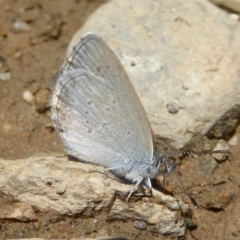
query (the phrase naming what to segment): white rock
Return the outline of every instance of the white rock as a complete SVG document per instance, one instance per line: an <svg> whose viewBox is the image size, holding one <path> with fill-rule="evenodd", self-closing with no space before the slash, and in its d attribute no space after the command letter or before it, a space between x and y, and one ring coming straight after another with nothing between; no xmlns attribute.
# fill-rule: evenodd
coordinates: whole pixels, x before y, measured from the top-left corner
<svg viewBox="0 0 240 240"><path fill-rule="evenodd" d="M25 90L22 96L24 100L28 103L32 103L34 99L34 97L32 93L30 91L26 90L26 92Z"/></svg>
<svg viewBox="0 0 240 240"><path fill-rule="evenodd" d="M160 204L136 202L131 208L128 208L126 204L121 201L117 199L114 204L110 212L111 219L125 220L124 221L131 219L134 215L135 219L140 219L146 222L152 226L149 227L150 231L158 232L162 234L167 235L183 236L185 232L184 224L184 220L180 219L174 223L174 219L176 218L178 213L173 211L171 212L164 206L158 205Z"/></svg>
<svg viewBox="0 0 240 240"><path fill-rule="evenodd" d="M217 123L221 116L232 109L236 104L240 104L240 82L239 69L240 55L239 51L240 47L240 24L236 21L231 19L228 14L209 2L200 0L172 1L158 0L160 1L131 0L127 1L115 0L103 5L92 14L84 25L73 37L70 47L82 36L91 31L97 33L109 44L125 67L138 93L150 120L154 133L165 139L175 148L181 148L194 142L207 133L212 126ZM173 114L169 112L168 103L178 102L178 110ZM123 21L123 15L127 22Z"/></svg>
<svg viewBox="0 0 240 240"><path fill-rule="evenodd" d="M239 14L235 14L233 13L229 15L231 18L237 21L239 21L240 17Z"/></svg>
<svg viewBox="0 0 240 240"><path fill-rule="evenodd" d="M17 32L27 32L31 30L31 29L30 25L23 21L19 20L18 19L15 23L14 21L13 29Z"/></svg>
<svg viewBox="0 0 240 240"><path fill-rule="evenodd" d="M230 151L229 150L229 146L225 140L221 139L221 141L220 139L214 148L213 151L222 150ZM220 153L216 154L212 154L215 159L219 161L224 161L228 158L227 157L225 153Z"/></svg>
<svg viewBox="0 0 240 240"><path fill-rule="evenodd" d="M2 72L4 73L0 73L0 80L5 81L7 81L11 79L11 73L9 72Z"/></svg>
<svg viewBox="0 0 240 240"><path fill-rule="evenodd" d="M183 236L186 230L183 217L181 217L181 212L187 212L188 206L181 201L157 191L153 189L153 197L145 198L141 201L126 204L125 200L128 194L132 189L134 185L125 184L111 178L107 177L106 172L103 168L89 164L85 164L80 162L68 161L65 157L57 156L51 157L35 157L14 161L4 160L0 160L0 183L1 193L11 197L18 201L30 204L41 211L56 210L58 213L72 216L81 214L84 217L93 216L98 216L102 211L109 212L109 217L113 220L121 218L133 222L140 219L152 225L150 229L155 228L155 232L169 234L173 236ZM64 189L64 191L59 191L59 189ZM150 201L157 202L152 204Z"/></svg>

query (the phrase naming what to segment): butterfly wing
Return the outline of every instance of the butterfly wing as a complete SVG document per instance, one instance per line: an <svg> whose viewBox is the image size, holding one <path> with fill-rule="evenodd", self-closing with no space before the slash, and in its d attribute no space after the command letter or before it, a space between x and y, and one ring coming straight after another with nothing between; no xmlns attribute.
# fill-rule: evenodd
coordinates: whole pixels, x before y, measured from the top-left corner
<svg viewBox="0 0 240 240"><path fill-rule="evenodd" d="M67 57L62 67L62 72L57 82L52 99L52 117L56 127L60 129L60 134L65 146L67 153L84 161L99 164L106 167L118 167L125 164L129 165L141 159L147 159L151 161L153 154L153 142L151 129L146 114L133 86L130 81L122 65L113 52L103 40L97 35L90 33L78 42Z"/></svg>

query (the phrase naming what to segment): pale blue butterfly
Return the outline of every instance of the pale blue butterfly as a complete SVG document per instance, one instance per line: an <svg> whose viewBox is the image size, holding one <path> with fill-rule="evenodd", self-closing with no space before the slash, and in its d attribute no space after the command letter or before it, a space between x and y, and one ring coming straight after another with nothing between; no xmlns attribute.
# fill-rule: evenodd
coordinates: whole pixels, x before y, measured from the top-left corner
<svg viewBox="0 0 240 240"><path fill-rule="evenodd" d="M89 33L76 44L73 48L62 66L61 73L56 84L52 99L52 118L56 126L60 131L60 135L63 141L65 147L66 153L83 161L103 166L114 172L118 176L120 176L136 184L134 188L129 194L127 200L133 192L141 183L150 188L152 187L150 179L153 179L158 173L159 168L163 163L166 167L168 172L172 171L174 167L169 162L168 158L157 151L152 132L147 116L134 88L129 79L124 68L113 52L105 42L100 37L93 33Z"/></svg>

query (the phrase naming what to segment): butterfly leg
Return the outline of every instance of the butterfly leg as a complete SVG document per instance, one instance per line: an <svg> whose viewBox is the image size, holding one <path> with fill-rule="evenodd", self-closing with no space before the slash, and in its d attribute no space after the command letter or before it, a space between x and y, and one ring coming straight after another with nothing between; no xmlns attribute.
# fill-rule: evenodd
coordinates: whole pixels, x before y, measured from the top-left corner
<svg viewBox="0 0 240 240"><path fill-rule="evenodd" d="M127 203L132 194L138 187L141 183L143 179L144 178L140 179L139 179L129 194L126 199L126 201Z"/></svg>
<svg viewBox="0 0 240 240"><path fill-rule="evenodd" d="M150 178L145 178L144 181L145 179L145 184L148 188L148 191L152 197L152 186Z"/></svg>

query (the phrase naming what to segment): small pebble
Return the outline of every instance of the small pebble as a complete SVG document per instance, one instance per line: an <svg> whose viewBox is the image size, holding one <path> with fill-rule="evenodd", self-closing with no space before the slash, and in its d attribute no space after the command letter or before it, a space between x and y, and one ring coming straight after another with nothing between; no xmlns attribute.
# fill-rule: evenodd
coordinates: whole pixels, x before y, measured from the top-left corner
<svg viewBox="0 0 240 240"><path fill-rule="evenodd" d="M190 218L186 218L186 221L187 229L191 230L195 230L197 228L197 224L194 220Z"/></svg>
<svg viewBox="0 0 240 240"><path fill-rule="evenodd" d="M214 188L216 189L211 189L211 193L210 191L206 191L201 193L202 197L201 202L202 207L208 210L213 210L217 211L222 210L228 205L230 204L230 203L233 199L233 197L231 193L222 189L221 190L218 188Z"/></svg>
<svg viewBox="0 0 240 240"><path fill-rule="evenodd" d="M43 88L39 90L35 95L35 104L36 110L40 113L45 113L50 107L49 100L51 96L51 92L50 90L46 88Z"/></svg>
<svg viewBox="0 0 240 240"><path fill-rule="evenodd" d="M167 109L169 113L174 114L178 112L179 111L179 107L178 103L174 101L175 102L171 102L167 104Z"/></svg>
<svg viewBox="0 0 240 240"><path fill-rule="evenodd" d="M240 17L239 14L232 13L228 15L230 16L230 18L234 20L239 21Z"/></svg>
<svg viewBox="0 0 240 240"><path fill-rule="evenodd" d="M26 92L25 90L22 96L24 100L28 103L32 103L34 99L34 97L32 93L30 91L26 90Z"/></svg>
<svg viewBox="0 0 240 240"><path fill-rule="evenodd" d="M136 66L136 63L133 59L130 63L131 66Z"/></svg>
<svg viewBox="0 0 240 240"><path fill-rule="evenodd" d="M213 150L213 151L220 150L224 150L229 151L229 146L227 142L225 140L221 139L222 140L219 140L214 149ZM218 153L216 154L212 154L213 157L218 161L225 161L227 158L226 153Z"/></svg>
<svg viewBox="0 0 240 240"><path fill-rule="evenodd" d="M204 159L200 161L199 166L200 170L206 174L209 175L211 175L216 168L218 164L216 163L218 162L214 160L212 156L208 155L207 155L203 158Z"/></svg>
<svg viewBox="0 0 240 240"><path fill-rule="evenodd" d="M3 62L7 60L1 55L0 56L0 62Z"/></svg>
<svg viewBox="0 0 240 240"><path fill-rule="evenodd" d="M27 32L31 30L31 27L26 23L20 20L18 20L14 23L13 28L16 32Z"/></svg>
<svg viewBox="0 0 240 240"><path fill-rule="evenodd" d="M56 192L58 195L61 195L65 193L67 189L67 185L63 184L61 184L57 187Z"/></svg>
<svg viewBox="0 0 240 240"><path fill-rule="evenodd" d="M6 81L10 80L11 76L11 73L9 72L3 72L5 73L0 73L0 80L5 81Z"/></svg>
<svg viewBox="0 0 240 240"><path fill-rule="evenodd" d="M20 59L22 57L22 53L18 51L14 54L14 58L16 59Z"/></svg>
<svg viewBox="0 0 240 240"><path fill-rule="evenodd" d="M146 222L142 221L138 221L138 220L134 222L134 227L135 227L141 230L146 230L147 229L147 225Z"/></svg>

